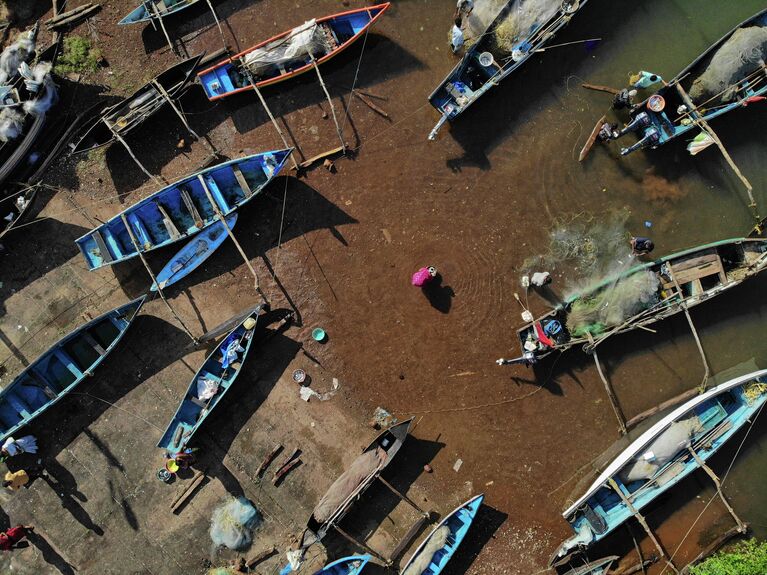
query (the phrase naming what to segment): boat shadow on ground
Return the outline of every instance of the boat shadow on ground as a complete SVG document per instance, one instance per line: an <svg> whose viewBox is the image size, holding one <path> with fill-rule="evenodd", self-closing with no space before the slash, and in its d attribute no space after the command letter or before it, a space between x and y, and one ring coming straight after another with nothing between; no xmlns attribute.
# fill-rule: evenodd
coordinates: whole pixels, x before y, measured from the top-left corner
<svg viewBox="0 0 767 575"><path fill-rule="evenodd" d="M101 526L95 524L81 503L87 501L87 496L80 491L76 478L55 458L83 432L110 463L122 467L118 459L94 431L87 429L108 409L136 387L182 357L190 342L185 333L174 326L156 317L144 315L137 318L123 339L95 373L94 378L87 378L72 392L31 423L24 432L36 436L41 450L37 455L26 454L7 460L9 470L38 467L35 460L42 457L42 467L49 475L34 481L48 484L61 500L61 504L84 527L98 535L104 534ZM141 354L140 349L155 349L176 350L172 353ZM128 517L132 512L124 508Z"/></svg>
<svg viewBox="0 0 767 575"><path fill-rule="evenodd" d="M265 191L238 212L241 216L233 232L249 260L261 256L269 272L276 272L266 254L281 241L282 245L315 230L327 229L344 246L347 242L338 228L343 225L356 224L357 220L302 181L291 177L283 176L275 179ZM243 265L243 258L230 240L226 240L210 259L186 278L163 291L167 298L172 300L190 287L227 274L233 275L233 270ZM139 260L135 260L114 266L114 272L124 292L132 298L144 293L152 283ZM147 261L156 274L186 243L179 242L154 253L147 254ZM282 284L277 283L287 300L292 301L289 294ZM285 198L285 217L282 221L283 198ZM301 324L300 315L295 322ZM284 225L280 234L280 222ZM195 241L194 236L186 241ZM274 278L279 283L279 275Z"/></svg>
<svg viewBox="0 0 767 575"><path fill-rule="evenodd" d="M366 542L386 520L396 531L402 538L411 525L396 525L391 515L397 506L406 504L377 479L351 508L349 512L339 523L340 527L359 541ZM409 435L394 459L391 467L387 467L380 475L401 493L407 494L410 487L424 471L424 465L429 464L445 446L441 441L422 439ZM329 557L339 558L354 553L364 553L365 551L354 545L331 529L323 541ZM408 505L407 518L417 518L418 513ZM376 549L375 550L385 556L391 553L393 549ZM429 527L424 526L419 535ZM422 506L422 500L415 503Z"/></svg>
<svg viewBox="0 0 767 575"><path fill-rule="evenodd" d="M203 453L196 467L200 469L207 467L207 474L219 480L230 495L244 496L245 492L239 481L223 461L227 455L239 467L238 455L244 457L246 461L255 460L255 454L250 452L238 453L230 448L245 425L263 403L301 347L300 343L284 335L284 331L290 324L271 329L267 326L279 321L291 310L274 310L264 314L259 321L262 326L252 345L257 347L250 352L257 354L248 360L234 385L240 387L236 393L229 393L207 419L201 432L201 442Z"/></svg>

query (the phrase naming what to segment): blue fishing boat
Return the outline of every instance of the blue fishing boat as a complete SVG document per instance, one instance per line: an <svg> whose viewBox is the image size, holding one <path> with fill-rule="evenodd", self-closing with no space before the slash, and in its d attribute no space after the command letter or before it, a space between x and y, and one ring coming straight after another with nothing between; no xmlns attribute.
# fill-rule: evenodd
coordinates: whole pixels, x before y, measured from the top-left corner
<svg viewBox="0 0 767 575"><path fill-rule="evenodd" d="M121 262L138 255L137 247L144 253L187 238L206 228L219 220L219 211L225 218L257 195L283 167L293 148L257 154L219 164L186 177L166 187L133 205L75 241L78 246L90 270ZM213 198L215 205L211 203L209 198Z"/></svg>
<svg viewBox="0 0 767 575"><path fill-rule="evenodd" d="M635 438L624 438L607 452L606 464L595 469L596 480L586 477L587 488L567 500L571 503L562 514L574 530L574 535L561 544L551 559L551 564L560 564L575 552L580 551L601 540L661 495L690 475L751 420L767 400L767 370L758 370L727 380L677 407Z"/></svg>
<svg viewBox="0 0 767 575"><path fill-rule="evenodd" d="M159 282L160 289L164 289L182 279L188 275L208 259L228 237L226 229L222 221L215 223L199 234L178 252L162 270L156 275L157 283L153 283L150 290L157 291ZM225 218L230 229L234 228L237 220L237 212Z"/></svg>
<svg viewBox="0 0 767 575"><path fill-rule="evenodd" d="M165 450L171 458L188 447L196 432L232 386L241 371L250 351L260 311L258 308L228 334L210 355L191 380L186 393L157 446Z"/></svg>
<svg viewBox="0 0 767 575"><path fill-rule="evenodd" d="M480 494L465 502L444 518L426 538L422 541L401 571L402 575L437 575L441 573L460 545L473 522L485 496Z"/></svg>
<svg viewBox="0 0 767 575"><path fill-rule="evenodd" d="M120 25L127 25L147 22L168 16L174 14L199 2L201 0L142 0L141 4L117 23Z"/></svg>
<svg viewBox="0 0 767 575"><path fill-rule="evenodd" d="M365 566L371 559L371 555L354 555L339 559L327 565L313 575L359 575L363 570Z"/></svg>
<svg viewBox="0 0 767 575"><path fill-rule="evenodd" d="M200 72L198 78L208 98L212 101L252 89L251 78L258 88L284 81L313 69L315 61L318 66L338 55L366 33L391 5L387 2L378 5L342 12L307 22L295 28L282 33L230 57Z"/></svg>
<svg viewBox="0 0 767 575"><path fill-rule="evenodd" d="M767 8L735 27L682 71L670 82L631 111L631 120L619 133L619 137L631 132L637 133L640 139L634 144L621 150L621 154L625 155L642 148L655 148L681 136L699 131L698 121L703 120L708 122L734 110L741 109L765 99L767 92L764 70L764 60L767 55ZM715 142L704 130L695 139L688 148L693 155Z"/></svg>
<svg viewBox="0 0 767 575"><path fill-rule="evenodd" d="M122 338L134 320L144 302L146 295L106 313L78 328L59 341L20 373L11 383L0 392L0 443L39 416L73 390L86 376L91 375Z"/></svg>
<svg viewBox="0 0 767 575"><path fill-rule="evenodd" d="M459 62L429 97L429 102L442 116L429 135L429 140L434 140L439 130L446 121L455 119L487 92L520 67L535 53L545 48L562 28L586 5L588 0L509 0L486 29L466 52Z"/></svg>

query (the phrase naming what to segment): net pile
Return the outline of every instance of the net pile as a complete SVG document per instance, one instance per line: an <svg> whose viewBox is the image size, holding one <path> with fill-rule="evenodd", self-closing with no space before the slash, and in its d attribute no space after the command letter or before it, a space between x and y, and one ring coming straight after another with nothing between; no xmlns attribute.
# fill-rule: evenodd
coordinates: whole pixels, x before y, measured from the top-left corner
<svg viewBox="0 0 767 575"><path fill-rule="evenodd" d="M211 521L210 536L216 546L224 546L233 550L240 550L248 548L252 541L252 532L259 520L258 513L254 506L244 496L230 499L214 510Z"/></svg>
<svg viewBox="0 0 767 575"><path fill-rule="evenodd" d="M328 39L323 29L314 19L294 29L287 35L248 53L242 59L242 63L254 76L260 76L273 69L292 63L299 59L304 60L309 53L315 58L319 58L331 49Z"/></svg>
<svg viewBox="0 0 767 575"><path fill-rule="evenodd" d="M495 43L498 50L510 54L522 42L526 40L558 12L561 6L561 0L519 0L511 10L506 18L495 28Z"/></svg>
<svg viewBox="0 0 767 575"><path fill-rule="evenodd" d="M450 529L447 525L443 525L434 532L422 550L403 573L402 575L422 575L428 569L435 554L444 547L448 540L450 533Z"/></svg>
<svg viewBox="0 0 767 575"><path fill-rule="evenodd" d="M731 101L735 98L737 90L737 84L764 65L767 57L767 27L753 26L739 29L716 51L705 71L693 81L689 93L693 102L699 103L713 98L724 103Z"/></svg>

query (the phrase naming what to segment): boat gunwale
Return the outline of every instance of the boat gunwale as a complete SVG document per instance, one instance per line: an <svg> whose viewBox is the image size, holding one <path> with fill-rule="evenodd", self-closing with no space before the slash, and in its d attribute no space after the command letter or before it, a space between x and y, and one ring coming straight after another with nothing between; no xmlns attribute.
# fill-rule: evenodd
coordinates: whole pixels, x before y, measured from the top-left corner
<svg viewBox="0 0 767 575"><path fill-rule="evenodd" d="M320 575L329 569L346 562L362 561L358 573L369 563L372 557L368 554L363 555L352 555L340 558L328 564L323 567L318 571L313 574L315 575Z"/></svg>
<svg viewBox="0 0 767 575"><path fill-rule="evenodd" d="M154 20L158 20L174 14L192 6L198 3L200 0L185 0L185 2L179 4L172 10L162 13L158 11L157 15L148 11L143 3L135 8L119 21L117 24L125 26L130 25L150 22ZM142 8L144 8L146 16L134 21L126 21L126 19Z"/></svg>

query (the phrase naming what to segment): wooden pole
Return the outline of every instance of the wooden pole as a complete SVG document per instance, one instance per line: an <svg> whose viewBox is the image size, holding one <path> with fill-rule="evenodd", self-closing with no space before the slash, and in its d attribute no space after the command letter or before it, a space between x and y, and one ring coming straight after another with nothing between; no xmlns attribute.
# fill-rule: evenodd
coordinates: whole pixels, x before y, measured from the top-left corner
<svg viewBox="0 0 767 575"><path fill-rule="evenodd" d="M150 12L156 13L153 6L152 7L151 2L152 0L142 0L142 3L147 11ZM150 22L154 30L156 31L157 29L156 22L155 24L154 18L150 18ZM171 48L172 50L172 45Z"/></svg>
<svg viewBox="0 0 767 575"><path fill-rule="evenodd" d="M730 156L720 139L703 117L698 113L697 108L683 87L677 82L675 86L682 99L689 109L691 117L696 125L709 134L719 148L724 157L727 162L744 185L747 191L751 203L749 207L756 209L756 203L753 194L753 188L749 181L741 172L738 167Z"/></svg>
<svg viewBox="0 0 767 575"><path fill-rule="evenodd" d="M290 147L282 131L271 112L251 73L246 70L246 74L251 85L266 112L278 133L286 149L290 148ZM296 170L300 169L294 156L292 153L291 155L291 159Z"/></svg>
<svg viewBox="0 0 767 575"><path fill-rule="evenodd" d="M176 313L170 305L163 293L160 284L152 271L145 258L132 229L124 213L121 213L120 216L140 259L157 288L157 292L163 301L195 345L198 345L198 340L194 337L181 319Z"/></svg>
<svg viewBox="0 0 767 575"><path fill-rule="evenodd" d="M254 277L254 287L266 302L268 300L260 289L258 277L256 272L241 246L234 235L218 205L215 201L202 174L198 174L198 178L208 199L234 244Z"/></svg>
<svg viewBox="0 0 767 575"><path fill-rule="evenodd" d="M596 350L594 346L592 353L598 373L604 385L607 394L619 424L619 427L622 435L627 434L626 420L613 389L611 385L604 375ZM593 341L589 333L587 332L588 339L593 343Z"/></svg>
<svg viewBox="0 0 767 575"><path fill-rule="evenodd" d="M165 185L167 183L158 177L151 174L141 163L132 151L125 140L122 138L112 124L111 124L105 119L104 121L116 139L122 144L129 154L134 161L145 174L150 178L154 179L157 183L161 185Z"/></svg>
<svg viewBox="0 0 767 575"><path fill-rule="evenodd" d="M710 368L703 348L696 329L693 323L687 306L685 302L680 302L693 335L704 365L705 372L701 383L700 390L702 393L706 388L708 379L710 376ZM673 268L670 263L671 274L674 285L681 298L684 298L683 293L676 279Z"/></svg>
<svg viewBox="0 0 767 575"><path fill-rule="evenodd" d="M374 550L368 546L364 543L356 539L347 533L343 530L337 525L333 523L332 527L343 537L352 543L366 550L366 551L380 560L387 566L391 564L391 561L385 558Z"/></svg>
<svg viewBox="0 0 767 575"><path fill-rule="evenodd" d="M223 46L226 51L227 47L223 31L219 20L217 14L212 5L211 0L206 0L209 8L213 15L219 30Z"/></svg>
<svg viewBox="0 0 767 575"><path fill-rule="evenodd" d="M198 141L202 138L191 128L182 112L176 107L172 99L161 84L154 78L151 82L153 86L157 89L160 94L177 115L187 129Z"/></svg>
<svg viewBox="0 0 767 575"><path fill-rule="evenodd" d="M424 516L428 517L428 513L424 512L421 508L410 499L395 488L388 482L382 477L378 474L377 478L391 491L401 499L407 503Z"/></svg>
<svg viewBox="0 0 767 575"><path fill-rule="evenodd" d="M687 448L697 463L706 473L712 480L716 486L717 492L725 506L735 521L738 529L740 533L745 533L747 530L747 526L739 517L734 510L725 496L722 490L721 482L717 476L705 463L696 452L692 446Z"/></svg>
<svg viewBox="0 0 767 575"><path fill-rule="evenodd" d="M148 1L151 6L154 14L158 21L169 46L171 50L174 54L178 54L170 38L164 25L163 19L158 10L157 7L152 0Z"/></svg>
<svg viewBox="0 0 767 575"><path fill-rule="evenodd" d="M331 109L331 112L337 133L345 154L346 147L340 126L337 119L334 106L321 74L317 63L310 51L309 56L313 65L322 88L325 94Z"/></svg>
<svg viewBox="0 0 767 575"><path fill-rule="evenodd" d="M645 519L633 505L620 488L613 478L608 478L608 482L612 488L617 494L643 528L668 566L678 575L679 571L673 563L650 528Z"/></svg>

